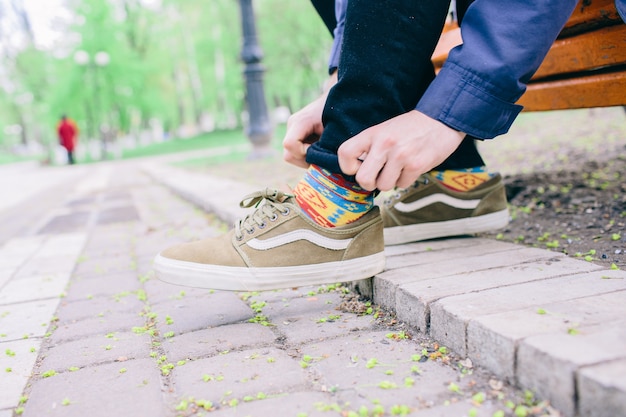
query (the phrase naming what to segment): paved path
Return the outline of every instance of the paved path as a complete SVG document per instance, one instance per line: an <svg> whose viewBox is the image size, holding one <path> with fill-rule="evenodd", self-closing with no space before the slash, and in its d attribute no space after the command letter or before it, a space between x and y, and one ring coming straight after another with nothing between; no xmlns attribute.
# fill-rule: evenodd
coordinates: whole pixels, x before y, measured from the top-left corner
<svg viewBox="0 0 626 417"><path fill-rule="evenodd" d="M341 416L350 415L491 416L502 410L506 416L534 401L524 401L524 393L506 382L536 390L538 400L547 399L565 415L626 415L626 333L624 323L626 276L622 271L609 271L550 252L481 239L450 239L389 248L387 270L373 279L354 284L383 307L396 311L399 322L386 313L376 320L365 304L332 288L305 288L250 294L206 291L173 286L152 278L151 259L159 250L174 243L223 232L242 212L235 203L252 188L243 184L183 173L160 164L109 163L63 168L25 167L21 177L25 187L15 187L0 214L0 391L0 416L169 416ZM161 183L220 216L209 215L170 193ZM534 409L558 413L541 402ZM26 193L27 184L38 184L39 190ZM0 184L13 183L0 172Z"/></svg>

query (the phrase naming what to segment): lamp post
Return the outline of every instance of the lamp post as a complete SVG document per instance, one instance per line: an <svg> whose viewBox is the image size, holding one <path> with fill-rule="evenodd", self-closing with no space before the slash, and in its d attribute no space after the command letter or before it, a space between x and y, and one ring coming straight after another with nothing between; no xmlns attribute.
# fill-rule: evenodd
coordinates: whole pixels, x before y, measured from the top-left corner
<svg viewBox="0 0 626 417"><path fill-rule="evenodd" d="M269 119L263 84L263 73L265 69L261 63L263 55L257 38L252 0L239 0L243 35L243 44L241 57L245 65L244 73L246 84L246 100L249 116L249 123L245 133L254 146L251 158L261 158L272 153L270 145L272 134L272 127Z"/></svg>
<svg viewBox="0 0 626 417"><path fill-rule="evenodd" d="M102 105L100 93L100 85L98 73L98 68L106 67L110 61L110 57L108 53L103 51L100 51L94 54L93 61L87 51L79 50L74 53L74 61L79 65L89 68L92 73L90 77L94 96L93 105L95 108L95 114L94 121L97 127L97 131L100 137L102 150L102 159L106 158L107 145L101 122L102 114Z"/></svg>

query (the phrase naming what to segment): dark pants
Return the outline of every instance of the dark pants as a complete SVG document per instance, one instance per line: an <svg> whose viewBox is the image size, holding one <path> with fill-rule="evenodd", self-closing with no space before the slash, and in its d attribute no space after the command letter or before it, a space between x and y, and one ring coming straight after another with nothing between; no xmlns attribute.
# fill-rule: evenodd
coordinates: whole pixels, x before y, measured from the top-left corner
<svg viewBox="0 0 626 417"><path fill-rule="evenodd" d="M73 152L73 150L71 150L67 149L68 163L69 164L71 165L75 163Z"/></svg>
<svg viewBox="0 0 626 417"><path fill-rule="evenodd" d="M449 0L349 0L337 83L330 91L323 114L324 131L319 141L309 148L306 161L337 173L341 172L336 152L342 143L367 128L412 110L435 76L431 57L440 35L449 7ZM436 169L457 169L485 165L476 148L474 138L467 136L457 150ZM335 4L332 0L314 0L315 5L330 29L332 24L328 17L328 7Z"/></svg>

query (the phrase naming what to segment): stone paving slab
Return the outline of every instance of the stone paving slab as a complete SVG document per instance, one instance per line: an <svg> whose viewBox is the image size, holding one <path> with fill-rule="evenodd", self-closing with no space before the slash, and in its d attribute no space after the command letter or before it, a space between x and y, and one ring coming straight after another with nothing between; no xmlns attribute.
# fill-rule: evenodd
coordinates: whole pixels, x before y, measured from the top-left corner
<svg viewBox="0 0 626 417"><path fill-rule="evenodd" d="M533 266L539 276L543 274L546 266L551 269L553 275L562 275L568 270L588 270L601 269L596 265L590 264L586 265L575 262L561 254L530 248L483 239L477 239L470 246L466 240L460 239L457 247L438 250L419 251L411 256L422 264L385 271L377 276L374 281L374 291L377 303L394 310L406 321L422 330L426 330L429 325L428 304L442 297L532 280L531 270ZM391 263L399 255L391 255L388 259ZM422 299L414 301L415 296ZM557 262L561 262L556 266L552 265ZM458 276L464 276L461 281ZM562 262L563 268L559 268Z"/></svg>
<svg viewBox="0 0 626 417"><path fill-rule="evenodd" d="M58 372L65 371L73 367L80 368L117 361L122 362L126 360L147 357L150 350L150 341L146 334L140 335L130 332L114 332L83 337L77 340L66 342L61 341L48 344L42 352L43 357L39 366L44 371L52 369Z"/></svg>
<svg viewBox="0 0 626 417"><path fill-rule="evenodd" d="M543 304L541 308L534 307L478 317L471 320L467 327L467 334L468 356L477 364L485 367L505 379L513 381L515 375L515 369L517 348L522 340L528 337L544 334L560 334L585 332L587 326L596 326L621 320L621 317L626 317L626 292L622 291L579 298L572 300Z"/></svg>
<svg viewBox="0 0 626 417"><path fill-rule="evenodd" d="M100 319L114 313L136 313L143 308L144 304L137 298L136 294L131 293L130 295L122 297L116 297L112 296L108 297L99 296L93 297L86 297L81 300L73 300L69 301L65 299L62 300L56 313L56 317L59 323L67 324L77 322L88 319Z"/></svg>
<svg viewBox="0 0 626 417"><path fill-rule="evenodd" d="M555 256L550 252L527 248L520 249L506 254L511 257L510 265L501 266L499 263L486 261L483 270L471 271L464 274L460 280L458 274L434 277L426 276L421 280L398 286L395 296L395 309L400 319L424 331L430 327L430 309L432 304L438 300L447 297L491 289L525 282L538 281L571 273L576 273L601 269L596 265L589 263L584 264L563 256ZM440 263L444 271L448 265L458 261L450 260ZM377 282L377 288L384 287L384 284Z"/></svg>
<svg viewBox="0 0 626 417"><path fill-rule="evenodd" d="M517 251L522 249L519 245L487 239L473 239L469 241L465 239L455 240L456 245L447 247L443 250L437 250L426 244L421 246L419 250L403 253L399 255L393 255L388 257L384 272L379 276L394 275L393 281L400 283L410 282L424 275L437 274L455 274L467 272L465 265L470 262L467 267L484 269L485 262L483 258L475 258L488 255L490 260L501 259L506 259L510 256L509 251ZM449 269L438 268L438 265L442 262L453 260L458 258L463 259L464 263L451 264ZM413 274L407 274L408 271L414 271ZM419 275L414 272L419 271Z"/></svg>
<svg viewBox="0 0 626 417"><path fill-rule="evenodd" d="M415 403L415 394L422 405L444 403L439 397L442 393L441 389L447 387L450 382L458 380L452 368L440 373L434 362L424 362L414 361L412 356L421 354L418 346L412 343L395 342L386 340L386 332L371 332L365 335L359 334L339 338L323 343L313 343L302 346L302 354L308 354L314 358L310 366L310 371L319 373L321 378L315 383L329 387L336 387L340 399L342 394L355 393L359 400L351 405L357 409L363 406L371 406L371 398L381 398L382 405L388 408L395 404ZM387 386L396 387L393 397L384 395ZM419 387L418 393L413 388L414 384ZM340 373L332 371L336 369L342 369ZM376 361L374 366L371 366L372 361Z"/></svg>
<svg viewBox="0 0 626 417"><path fill-rule="evenodd" d="M335 293L331 294L321 294L314 296L305 296L282 302L269 302L263 311L274 325L275 332L285 335L285 340L291 343L302 344L337 337L349 333L373 328L371 316L360 316L353 314L346 314L336 309L341 302L340 294Z"/></svg>
<svg viewBox="0 0 626 417"><path fill-rule="evenodd" d="M4 244L0 253L0 268L4 269L7 268L12 270L22 265L26 259L30 257L42 244L45 238L41 236L34 237L17 237Z"/></svg>
<svg viewBox="0 0 626 417"><path fill-rule="evenodd" d="M501 287L478 292L444 298L434 303L431 307L431 334L438 340L446 344L462 355L467 355L466 327L469 321L474 318L484 315L531 307L541 308L545 304L560 301L570 300L596 294L602 294L626 289L626 279L602 279L607 274L626 277L626 271L608 271L600 270L595 272L572 275Z"/></svg>
<svg viewBox="0 0 626 417"><path fill-rule="evenodd" d="M540 395L557 399L567 410L566 417L578 409L573 402L577 397L570 391L569 402L559 400L558 389L549 384L538 384L528 376L522 377L518 360L525 345L528 363L539 353L538 347L531 348L524 343L553 337L556 344L541 351L544 358L563 364L558 358L559 345L570 341L563 334L563 323L555 322L527 335L524 331L532 326L512 326L506 331L506 317L536 324L537 308L557 309L572 306L568 314L584 310L593 317L585 317L586 329L597 326L596 336L603 335L602 328L609 329L623 313L606 308L593 308L593 297L606 297L607 304L620 303L626 281L622 271L608 271L595 264L569 258L554 252L484 239L466 238L430 241L386 248L387 262L386 271L373 278L356 283L375 303L393 309L401 319L414 327L425 331L461 355L467 355L486 365L500 377L510 379L526 387L533 385ZM222 200L223 194L208 193L204 187L224 180L198 174L186 176L183 170L152 165L148 169L152 177L201 207L210 208L223 201L221 209L213 212L229 222L241 216L237 203L250 189L248 185L227 182L232 201ZM615 393L626 397L623 375L608 374L620 381L603 382L603 386L611 385ZM566 387L573 386L578 369L588 369L576 363L560 376L567 380ZM495 354L482 361L491 343L496 349ZM576 299L589 298L589 304L576 305ZM186 178L193 178L193 186L185 185ZM595 404L588 395L583 404ZM537 366L527 368L533 373ZM626 414L625 407L620 412Z"/></svg>
<svg viewBox="0 0 626 417"><path fill-rule="evenodd" d="M135 293L140 288L140 284L136 278L138 273L132 271L123 271L98 275L96 279L93 278L77 277L71 282L71 291L65 298L66 302L79 301L101 297L106 298L112 298L116 301L120 301L127 298L124 294L128 294Z"/></svg>
<svg viewBox="0 0 626 417"><path fill-rule="evenodd" d="M217 292L211 295L208 291L202 296L187 296L155 304L152 309L159 319L157 323L157 328L164 333L172 332L177 334L246 321L255 316L250 308L238 298L235 293L225 292Z"/></svg>
<svg viewBox="0 0 626 417"><path fill-rule="evenodd" d="M258 190L258 187L247 185L224 178L215 178L200 174L195 174L185 170L162 165L143 164L141 169L156 180L173 189L179 195L208 212L213 213L227 223L232 224L245 212L239 208L240 201L247 195Z"/></svg>
<svg viewBox="0 0 626 417"><path fill-rule="evenodd" d="M25 340L17 340L0 343L2 350L0 353L0 372L3 374L0 378L0 409L10 408L16 405L26 384L31 376L31 372L36 361L41 344L41 340L37 339L29 339Z"/></svg>
<svg viewBox="0 0 626 417"><path fill-rule="evenodd" d="M192 397L209 400L216 404L227 402L234 398L241 401L248 396L256 397L260 391L267 395L276 395L298 389L304 389L307 382L304 371L299 364L298 360L292 358L285 352L274 347L264 347L244 351L230 352L208 358L196 360L176 369L174 380L178 394L181 398Z"/></svg>
<svg viewBox="0 0 626 417"><path fill-rule="evenodd" d="M268 326L261 326L257 324L247 323L237 323L227 326L222 326L189 332L170 338L161 345L168 358L175 362L187 359L195 359L207 356L214 356L222 352L234 350L250 349L255 346L270 346L277 337Z"/></svg>
<svg viewBox="0 0 626 417"><path fill-rule="evenodd" d="M562 332L528 337L521 342L517 354L517 379L520 384L538 392L543 392L550 401L567 415L574 415L578 413L576 378L576 370L586 366L623 359L626 359L626 321L605 323L581 329L579 333L574 335ZM623 374L614 381L615 386L623 385Z"/></svg>
<svg viewBox="0 0 626 417"><path fill-rule="evenodd" d="M0 342L0 348L5 340L14 340L18 339L43 337L47 332L52 318L59 303L59 299L52 299L48 300L42 300L9 305L0 306L0 334L3 336Z"/></svg>
<svg viewBox="0 0 626 417"><path fill-rule="evenodd" d="M80 320L58 320L55 325L54 335L56 340L63 341L67 341L95 335L104 335L115 332L131 331L135 327L141 327L145 325L145 319L139 315L139 311L113 311L107 312L103 311L94 317L90 317Z"/></svg>
<svg viewBox="0 0 626 417"><path fill-rule="evenodd" d="M63 274L56 273L50 274L44 274L37 276L32 276L29 278L15 279L5 285L0 293L0 305L6 304L10 304L28 301L35 299L47 299L60 297L64 292L70 277L70 272Z"/></svg>
<svg viewBox="0 0 626 417"><path fill-rule="evenodd" d="M597 365L584 367L578 371L577 386L577 393L579 400L579 414L591 417L613 417L622 414L626 407L626 397L623 392L626 392L626 381L623 376L626 375L626 358Z"/></svg>
<svg viewBox="0 0 626 417"><path fill-rule="evenodd" d="M302 413L308 417L329 417L329 412L322 409L322 405L330 403L334 397L329 393L294 392L296 393L287 393L274 396L270 396L262 401L255 400L248 402L244 402L232 408L212 411L210 417L241 417L257 415L260 416L297 416ZM310 405L312 404L320 404L320 411Z"/></svg>
<svg viewBox="0 0 626 417"><path fill-rule="evenodd" d="M162 407L161 401L162 395L158 372L152 365L152 361L144 359L84 368L73 372L65 372L46 378L35 379L32 384L22 416L26 417L57 416L69 417L100 416L118 416L151 417L168 416L167 410Z"/></svg>
<svg viewBox="0 0 626 417"><path fill-rule="evenodd" d="M85 241L85 233L67 235L18 238L9 241L0 248L0 258L5 266L11 266L10 271L6 273L4 282L0 283L0 350L3 354L0 358L0 368L4 374L0 381L0 409L12 407L17 403L30 376L42 343L42 337L48 332L51 320L65 290L78 255Z"/></svg>
<svg viewBox="0 0 626 417"><path fill-rule="evenodd" d="M78 166L66 167L42 168L36 163L27 162L29 163L5 164L0 167L0 186L3 190L3 194L11 198L6 197L0 200L0 212L11 208L30 198L35 196L42 191L53 187L59 184L64 184L80 176L85 171L83 167Z"/></svg>

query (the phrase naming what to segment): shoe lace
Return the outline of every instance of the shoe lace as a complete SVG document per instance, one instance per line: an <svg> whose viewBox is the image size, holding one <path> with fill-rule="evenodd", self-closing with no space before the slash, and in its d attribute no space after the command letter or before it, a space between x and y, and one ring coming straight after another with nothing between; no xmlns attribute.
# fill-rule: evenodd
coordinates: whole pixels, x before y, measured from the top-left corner
<svg viewBox="0 0 626 417"><path fill-rule="evenodd" d="M421 186L429 184L430 180L427 175L421 175L416 181L407 188L400 188L396 187L393 193L388 198L383 201L383 204L388 207L393 205L404 197L408 192L421 187Z"/></svg>
<svg viewBox="0 0 626 417"><path fill-rule="evenodd" d="M240 203L240 207L245 208L255 207L256 209L250 214L239 220L235 224L235 236L237 240L242 240L244 231L249 234L253 233L256 227L263 229L267 224L266 219L272 222L277 220L279 214L285 216L290 213L290 208L284 204L287 199L294 196L278 190L266 188L267 189L250 194L244 197Z"/></svg>

